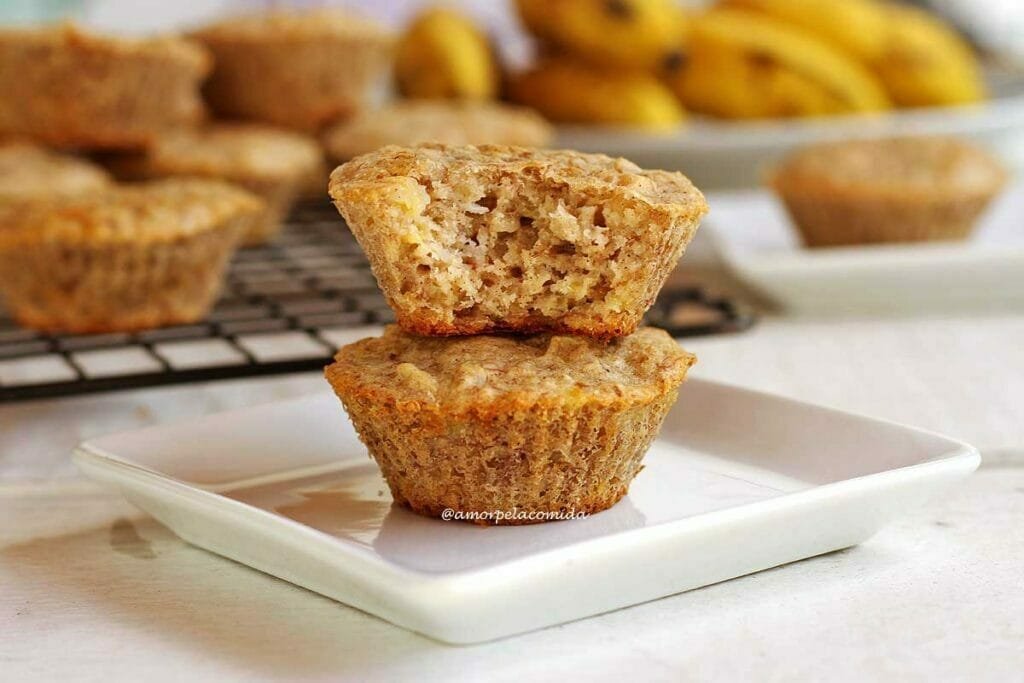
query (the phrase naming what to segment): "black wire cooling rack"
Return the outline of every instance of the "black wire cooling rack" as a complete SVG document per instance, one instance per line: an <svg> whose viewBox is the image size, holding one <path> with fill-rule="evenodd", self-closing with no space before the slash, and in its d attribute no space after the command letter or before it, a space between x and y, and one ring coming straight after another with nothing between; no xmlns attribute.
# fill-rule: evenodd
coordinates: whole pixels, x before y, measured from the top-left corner
<svg viewBox="0 0 1024 683"><path fill-rule="evenodd" d="M393 318L358 245L329 202L309 202L295 207L280 237L270 246L240 250L232 262L223 296L207 320L199 324L164 328L141 333L75 336L45 335L19 328L0 310L0 402L220 379L259 376L319 369L331 361L334 349L361 336L359 328L391 322ZM665 289L647 316L647 322L680 337L739 331L752 324L752 318L729 301L710 297L698 288Z"/></svg>

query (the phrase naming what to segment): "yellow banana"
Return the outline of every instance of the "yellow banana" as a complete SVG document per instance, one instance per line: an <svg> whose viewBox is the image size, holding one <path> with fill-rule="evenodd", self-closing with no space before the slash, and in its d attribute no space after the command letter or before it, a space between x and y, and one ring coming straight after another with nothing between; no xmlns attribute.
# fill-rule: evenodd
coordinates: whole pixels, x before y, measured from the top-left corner
<svg viewBox="0 0 1024 683"><path fill-rule="evenodd" d="M683 110L670 90L653 76L647 73L611 70L591 67L576 61L560 58L548 58L528 71L513 78L510 84L510 94L514 100L534 108L551 120L566 122L620 124L656 129L669 129L678 125L685 117Z"/></svg>
<svg viewBox="0 0 1024 683"><path fill-rule="evenodd" d="M723 0L721 6L758 12L800 29L862 61L869 61L878 58L884 49L886 25L885 13L882 6L874 0Z"/></svg>
<svg viewBox="0 0 1024 683"><path fill-rule="evenodd" d="M678 51L685 17L674 0L516 0L519 15L527 29L542 40L579 59L601 66L644 69L657 67Z"/></svg>
<svg viewBox="0 0 1024 683"><path fill-rule="evenodd" d="M756 118L821 115L882 110L889 106L888 98L874 76L852 58L800 30L761 14L737 9L714 9L693 18L690 26L688 55L686 61L668 81L688 108L708 114L731 118Z"/></svg>
<svg viewBox="0 0 1024 683"><path fill-rule="evenodd" d="M499 83L498 71L490 44L484 35L468 18L448 9L430 9L416 18L398 42L395 58L395 78L399 91L407 97L428 98L489 99L496 96Z"/></svg>
<svg viewBox="0 0 1024 683"><path fill-rule="evenodd" d="M911 107L973 103L986 98L986 90L974 52L953 29L931 14L915 8L894 5L886 8L887 24L885 52L873 64L875 72L893 100L898 106Z"/></svg>

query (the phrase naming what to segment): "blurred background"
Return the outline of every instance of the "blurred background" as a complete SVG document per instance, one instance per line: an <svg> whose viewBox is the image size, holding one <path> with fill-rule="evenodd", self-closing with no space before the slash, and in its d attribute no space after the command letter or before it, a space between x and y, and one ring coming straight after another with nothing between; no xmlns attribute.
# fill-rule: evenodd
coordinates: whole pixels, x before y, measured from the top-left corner
<svg viewBox="0 0 1024 683"><path fill-rule="evenodd" d="M400 34L425 10L440 6L460 15L485 37L496 53L496 67L504 78L487 96L518 100L561 122L557 145L626 156L643 166L682 169L705 189L754 187L761 181L763 167L798 145L852 137L936 134L963 135L993 148L1015 169L1024 165L1024 6L1013 0L924 0L881 4L922 7L928 14L868 18L862 0L835 3L751 0L628 2L583 2L577 14L554 14L531 21L531 2L464 0L435 3L416 0L325 0L215 0L169 3L151 0L126 3L113 0L8 0L0 5L0 22L22 25L69 18L95 30L132 34L189 29L228 15L286 9L345 8L376 19ZM755 22L705 22L701 13L711 7L740 11ZM756 48L769 57L754 65L734 61L728 50ZM873 101L871 86L857 80L865 74L885 91L885 103ZM851 113L882 110L901 115L849 118ZM778 125L779 118L803 120L807 125ZM722 121L742 121L749 125L720 125ZM598 89L588 79L601 81Z"/></svg>

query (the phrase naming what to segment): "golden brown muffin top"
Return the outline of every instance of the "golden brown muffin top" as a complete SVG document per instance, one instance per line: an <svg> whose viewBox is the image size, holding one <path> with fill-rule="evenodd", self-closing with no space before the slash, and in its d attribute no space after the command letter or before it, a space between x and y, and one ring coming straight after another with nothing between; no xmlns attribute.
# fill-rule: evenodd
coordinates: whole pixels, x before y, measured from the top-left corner
<svg viewBox="0 0 1024 683"><path fill-rule="evenodd" d="M965 194L990 193L1005 182L1006 173L1000 164L988 153L959 139L948 137L929 137L874 140L859 140L815 145L792 154L776 168L770 179L770 184L782 192L821 191L880 193L890 195L932 195L938 192L953 192Z"/></svg>
<svg viewBox="0 0 1024 683"><path fill-rule="evenodd" d="M203 129L192 130L180 129L159 137L145 153L114 158L110 163L115 172L130 177L157 177L169 175L193 175L242 180L284 180L307 177L321 167L322 157L320 146L311 138L301 134L255 124L220 124Z"/></svg>
<svg viewBox="0 0 1024 683"><path fill-rule="evenodd" d="M382 337L364 339L341 349L327 372L330 383L393 405L413 403L459 409L493 410L494 403L525 409L542 403L617 402L641 403L656 399L678 386L695 359L663 330L642 327L632 335L607 343L576 336L539 335L526 337L487 335L442 338L413 336L394 325L387 327Z"/></svg>
<svg viewBox="0 0 1024 683"><path fill-rule="evenodd" d="M41 241L53 241L75 244L101 244L124 243L142 244L168 242L220 228L230 221L260 211L263 201L239 187L217 180L180 178L112 187L104 191L64 199L58 202L46 201L21 202L0 206L0 248L10 248Z"/></svg>
<svg viewBox="0 0 1024 683"><path fill-rule="evenodd" d="M386 28L376 22L342 10L322 8L308 11L277 11L233 16L201 28L192 34L199 39L205 41L273 41L318 38L359 38L390 41L390 34Z"/></svg>
<svg viewBox="0 0 1024 683"><path fill-rule="evenodd" d="M496 103L418 100L396 102L377 110L367 110L331 129L324 138L328 153L337 159L349 159L387 145L412 146L429 142L457 145L486 143L538 147L548 144L553 135L553 129L538 113L530 109Z"/></svg>
<svg viewBox="0 0 1024 683"><path fill-rule="evenodd" d="M53 48L60 47L104 54L117 58L130 58L137 57L175 60L199 73L209 72L213 61L205 48L194 41L170 35L141 38L101 35L87 31L71 23L60 23L31 28L0 28L0 43L5 42L39 48Z"/></svg>
<svg viewBox="0 0 1024 683"><path fill-rule="evenodd" d="M694 218L704 214L708 208L703 196L691 182L680 173L657 170L644 170L628 160L566 150L544 150L498 145L456 146L432 143L413 148L389 146L359 157L335 169L331 176L329 192L338 203L374 201L405 179L411 179L419 185L432 185L436 195L439 182L453 189L481 178L486 182L500 182L502 177L515 175L532 176L546 183L566 185L579 195L602 201L613 197L638 201L660 208L672 216Z"/></svg>
<svg viewBox="0 0 1024 683"><path fill-rule="evenodd" d="M110 179L106 172L92 163L72 156L55 153L28 143L0 144L0 202L41 199L52 197L62 197L102 190L110 184Z"/></svg>

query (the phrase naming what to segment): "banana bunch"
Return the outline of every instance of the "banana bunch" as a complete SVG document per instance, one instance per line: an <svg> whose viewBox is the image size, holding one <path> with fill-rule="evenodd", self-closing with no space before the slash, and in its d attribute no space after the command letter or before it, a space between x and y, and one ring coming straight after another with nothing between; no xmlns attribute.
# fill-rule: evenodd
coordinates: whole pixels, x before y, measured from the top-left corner
<svg viewBox="0 0 1024 683"><path fill-rule="evenodd" d="M974 52L953 29L932 14L889 0L718 0L711 8L697 13L683 11L676 0L512 0L525 27L538 40L540 57L529 70L509 76L503 94L501 70L487 36L466 17L450 9L432 8L417 17L398 42L394 70L399 91L409 98L493 99L502 94L557 121L622 125L669 130L685 120L687 110L730 119L819 116L977 102L987 96Z"/></svg>
<svg viewBox="0 0 1024 683"><path fill-rule="evenodd" d="M886 26L885 17L877 0L723 0L719 5L725 8L747 10L772 18L796 28L849 55L863 63L872 61L880 56L884 49Z"/></svg>
<svg viewBox="0 0 1024 683"><path fill-rule="evenodd" d="M428 10L415 19L400 39L396 48L394 71L398 91L406 97L421 98L445 98L479 100L492 99L498 94L500 78L492 47L486 37L469 19L451 10L437 8Z"/></svg>
<svg viewBox="0 0 1024 683"><path fill-rule="evenodd" d="M545 55L533 68L512 78L508 94L516 101L535 108L547 117L557 121L613 124L658 129L673 128L684 119L684 110L669 88L657 76L664 63L680 60L686 29L686 18L675 0L515 0L523 24L540 42Z"/></svg>
<svg viewBox="0 0 1024 683"><path fill-rule="evenodd" d="M975 54L953 29L928 12L885 0L720 0L715 8L691 20L688 57L683 67L666 75L680 99L691 109L729 118L752 118L774 116L807 116L879 110L890 106L917 107L977 102L986 96Z"/></svg>
<svg viewBox="0 0 1024 683"><path fill-rule="evenodd" d="M823 115L884 110L889 106L889 99L875 78L866 67L822 41L772 17L744 10L723 8L711 10L695 18L691 28L688 58L684 67L667 77L675 92L689 108L706 114L730 118L755 118Z"/></svg>

